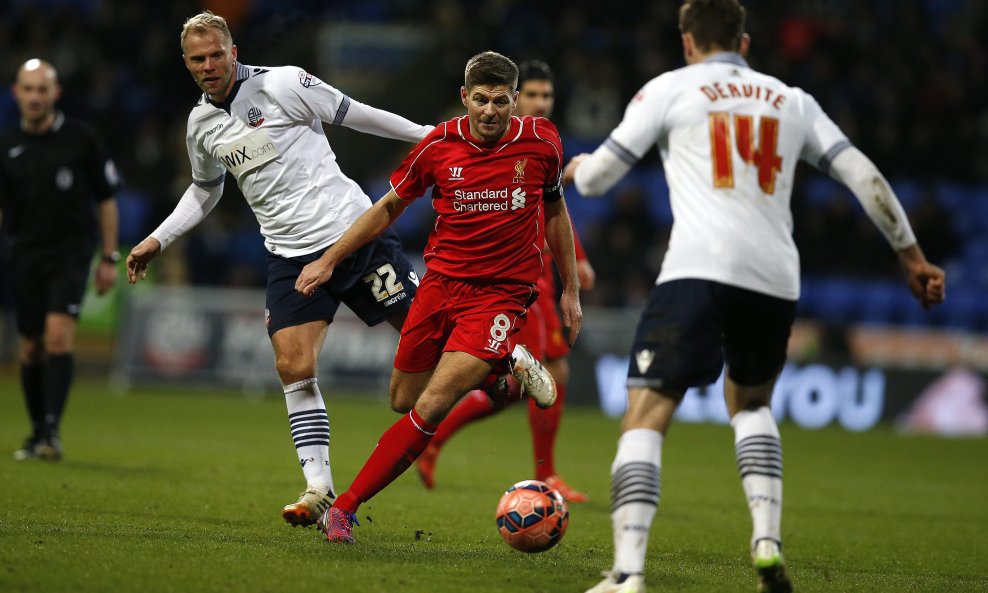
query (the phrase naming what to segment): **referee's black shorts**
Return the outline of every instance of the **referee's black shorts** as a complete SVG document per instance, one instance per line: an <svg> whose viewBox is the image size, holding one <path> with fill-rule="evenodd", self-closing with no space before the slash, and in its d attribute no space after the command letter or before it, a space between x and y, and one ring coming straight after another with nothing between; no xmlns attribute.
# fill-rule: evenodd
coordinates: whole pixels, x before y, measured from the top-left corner
<svg viewBox="0 0 988 593"><path fill-rule="evenodd" d="M63 313L78 319L89 274L94 250L93 246L56 248L47 246L42 248L19 246L14 248L13 275L18 330L21 335L30 338L37 338L43 335L46 315L50 313Z"/></svg>

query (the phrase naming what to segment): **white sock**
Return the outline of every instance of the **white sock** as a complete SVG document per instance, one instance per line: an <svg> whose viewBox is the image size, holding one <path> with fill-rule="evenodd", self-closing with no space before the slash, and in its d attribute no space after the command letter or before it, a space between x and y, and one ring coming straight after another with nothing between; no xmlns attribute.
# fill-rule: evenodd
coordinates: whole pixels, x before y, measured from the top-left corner
<svg viewBox="0 0 988 593"><path fill-rule="evenodd" d="M747 499L753 522L752 547L761 539L771 539L781 545L782 484L782 448L778 429L769 407L761 407L754 411L740 411L730 420L735 431L736 458L743 489Z"/></svg>
<svg viewBox="0 0 988 593"><path fill-rule="evenodd" d="M325 492L335 498L329 455L330 428L326 408L315 378L308 378L284 387L291 432L300 463L309 488Z"/></svg>
<svg viewBox="0 0 988 593"><path fill-rule="evenodd" d="M611 512L614 542L614 560L613 573L643 574L650 528L660 499L661 481L660 477L662 436L659 432L648 429L634 429L623 433L618 442L618 450L611 468L611 495L612 505Z"/></svg>

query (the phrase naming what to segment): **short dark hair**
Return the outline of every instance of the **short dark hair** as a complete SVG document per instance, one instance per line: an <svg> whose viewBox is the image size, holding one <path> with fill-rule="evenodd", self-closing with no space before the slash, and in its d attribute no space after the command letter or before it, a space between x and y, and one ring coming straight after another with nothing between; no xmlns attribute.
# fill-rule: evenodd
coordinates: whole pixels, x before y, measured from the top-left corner
<svg viewBox="0 0 988 593"><path fill-rule="evenodd" d="M685 0L679 11L679 28L682 33L691 33L699 50L708 51L715 48L731 51L738 51L744 33L746 12L738 0Z"/></svg>
<svg viewBox="0 0 988 593"><path fill-rule="evenodd" d="M545 80L551 83L554 82L554 76L552 70L546 62L532 59L524 61L518 64L519 75L518 80L518 88L523 87L526 82L530 80Z"/></svg>
<svg viewBox="0 0 988 593"><path fill-rule="evenodd" d="M517 89L519 70L512 60L499 53L491 51L485 51L470 58L466 64L464 82L468 89L478 85L488 85L493 86L508 85L513 92Z"/></svg>

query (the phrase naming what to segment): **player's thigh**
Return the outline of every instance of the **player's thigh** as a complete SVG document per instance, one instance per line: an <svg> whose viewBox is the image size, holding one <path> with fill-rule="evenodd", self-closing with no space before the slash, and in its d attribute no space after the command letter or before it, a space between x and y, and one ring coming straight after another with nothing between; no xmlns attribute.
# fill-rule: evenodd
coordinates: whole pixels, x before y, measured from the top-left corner
<svg viewBox="0 0 988 593"><path fill-rule="evenodd" d="M442 421L455 404L469 391L473 389L483 381L491 371L492 363L468 353L457 351L446 351L442 356L437 366L414 408L422 418L431 423L437 424Z"/></svg>
<svg viewBox="0 0 988 593"><path fill-rule="evenodd" d="M537 294L531 286L519 284L498 284L494 285L469 286L459 294L452 320L452 328L444 350L463 352L496 365L507 358L510 354L515 335L526 322L525 313Z"/></svg>
<svg viewBox="0 0 988 593"><path fill-rule="evenodd" d="M665 282L654 287L637 326L631 352L627 383L629 388L647 388L662 392L684 391L690 387L706 385L715 382L723 368L720 318L713 299L713 282L701 280L686 279Z"/></svg>
<svg viewBox="0 0 988 593"><path fill-rule="evenodd" d="M729 379L741 387L759 387L773 380L781 370L786 361L789 338L796 311L796 302L736 287L720 285L724 323L724 351Z"/></svg>
<svg viewBox="0 0 988 593"><path fill-rule="evenodd" d="M294 287L303 266L317 258L318 254L293 258L289 258L268 254L268 274L266 292L265 324L269 335L273 341L276 334L287 328L296 327L312 322L330 323L334 318L340 303L339 295L325 286L320 286L309 297L299 293Z"/></svg>
<svg viewBox="0 0 988 593"><path fill-rule="evenodd" d="M419 280L410 262L402 249L400 241L394 230L389 229L378 238L364 246L337 266L336 271L352 276L347 286L340 286L341 300L369 326L397 317L405 316L416 294ZM329 284L334 285L332 278Z"/></svg>
<svg viewBox="0 0 988 593"><path fill-rule="evenodd" d="M394 363L394 369L410 375L433 370L438 363L446 344L451 326L449 313L453 298L454 286L447 278L437 274L427 274L424 278L403 324ZM401 401L407 401L402 396Z"/></svg>

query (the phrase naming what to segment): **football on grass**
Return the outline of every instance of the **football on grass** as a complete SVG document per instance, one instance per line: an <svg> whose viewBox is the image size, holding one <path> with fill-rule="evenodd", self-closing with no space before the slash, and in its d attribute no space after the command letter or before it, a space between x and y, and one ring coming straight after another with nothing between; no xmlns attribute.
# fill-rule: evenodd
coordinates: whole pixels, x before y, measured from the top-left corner
<svg viewBox="0 0 988 593"><path fill-rule="evenodd" d="M496 513L496 522L500 535L509 546L524 552L533 553L545 551L556 545L562 538L567 528L569 516L567 505L563 497L558 491L542 481L528 480L513 484L500 499Z"/></svg>

